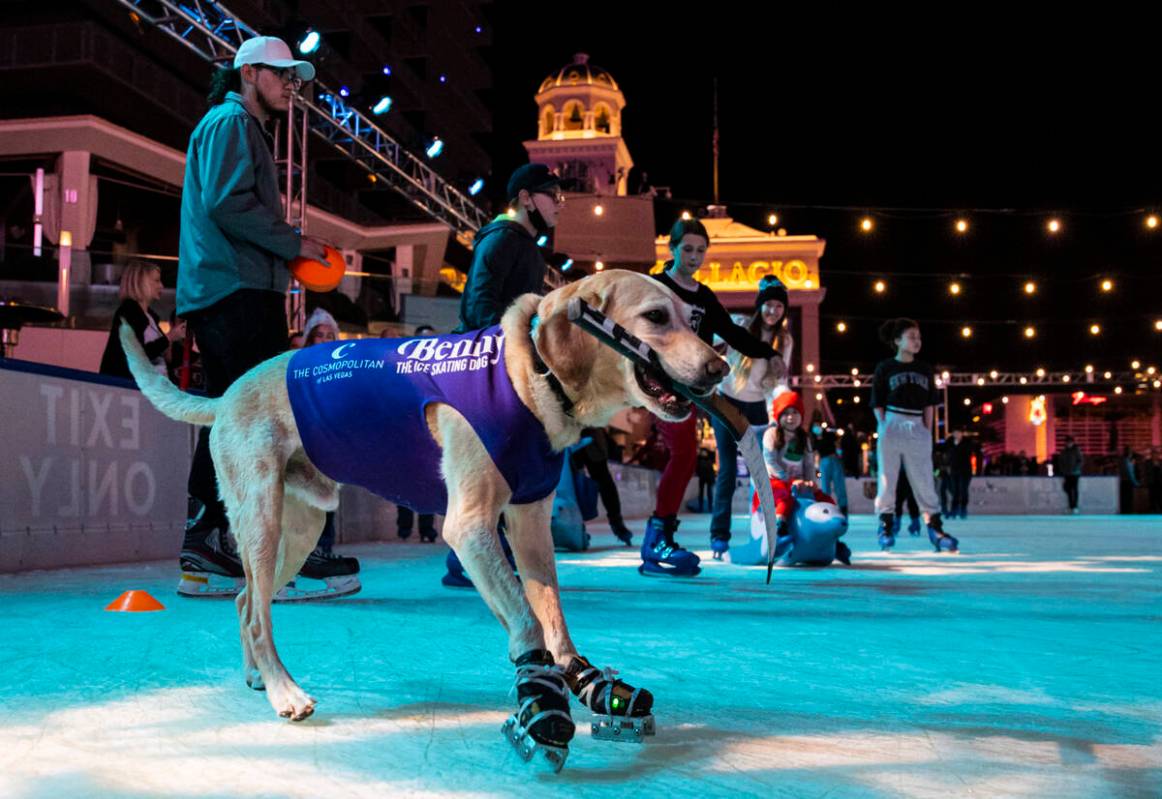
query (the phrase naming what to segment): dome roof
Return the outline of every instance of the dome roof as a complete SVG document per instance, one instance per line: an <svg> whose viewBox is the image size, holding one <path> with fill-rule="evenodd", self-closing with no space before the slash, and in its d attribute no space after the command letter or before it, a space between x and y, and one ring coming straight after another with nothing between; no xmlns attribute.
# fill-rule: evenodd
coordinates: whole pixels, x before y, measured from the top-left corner
<svg viewBox="0 0 1162 799"><path fill-rule="evenodd" d="M589 56L584 53L579 53L574 56L573 62L545 79L539 87L538 94L557 87L568 87L584 85L594 85L608 88L614 91L621 91L610 73L602 68L589 63Z"/></svg>

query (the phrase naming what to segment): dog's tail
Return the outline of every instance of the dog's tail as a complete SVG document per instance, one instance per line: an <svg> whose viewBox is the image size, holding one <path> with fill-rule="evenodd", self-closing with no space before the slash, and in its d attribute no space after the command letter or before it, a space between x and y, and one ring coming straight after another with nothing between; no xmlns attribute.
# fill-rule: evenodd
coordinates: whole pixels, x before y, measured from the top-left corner
<svg viewBox="0 0 1162 799"><path fill-rule="evenodd" d="M214 422L217 400L184 393L165 376L158 372L149 361L131 326L122 320L119 335L129 368L141 391L156 409L171 419L201 425L210 425Z"/></svg>

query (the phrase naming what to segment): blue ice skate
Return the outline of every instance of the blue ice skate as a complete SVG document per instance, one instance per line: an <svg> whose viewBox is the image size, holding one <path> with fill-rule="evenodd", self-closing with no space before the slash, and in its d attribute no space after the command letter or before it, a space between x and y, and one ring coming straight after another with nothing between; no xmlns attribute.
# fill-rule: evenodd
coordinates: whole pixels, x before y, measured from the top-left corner
<svg viewBox="0 0 1162 799"><path fill-rule="evenodd" d="M878 543L882 551L889 551L895 546L895 537L894 533L895 529L893 515L891 514L882 514L880 517L880 526L878 536Z"/></svg>
<svg viewBox="0 0 1162 799"><path fill-rule="evenodd" d="M921 533L921 522L919 517L911 517L908 528L908 531L911 536L919 536Z"/></svg>
<svg viewBox="0 0 1162 799"><path fill-rule="evenodd" d="M729 551L729 539L711 536L710 544L714 560L723 560L725 553Z"/></svg>
<svg viewBox="0 0 1162 799"><path fill-rule="evenodd" d="M651 516L647 524L641 551L642 563L638 572L644 576L654 576L693 577L700 573L700 559L696 554L684 549L674 541L674 534L679 524L677 518L672 516L664 518Z"/></svg>
<svg viewBox="0 0 1162 799"><path fill-rule="evenodd" d="M941 518L939 514L934 514L929 518L928 530L928 534L930 541L933 545L936 552L949 552L954 553L959 552L958 543L958 539L944 532L943 530Z"/></svg>

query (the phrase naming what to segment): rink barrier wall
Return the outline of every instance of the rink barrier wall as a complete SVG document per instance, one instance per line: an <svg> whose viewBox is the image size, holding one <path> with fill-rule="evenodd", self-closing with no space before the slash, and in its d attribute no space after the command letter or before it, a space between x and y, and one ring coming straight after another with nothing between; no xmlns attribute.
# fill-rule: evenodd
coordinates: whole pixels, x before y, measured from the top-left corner
<svg viewBox="0 0 1162 799"><path fill-rule="evenodd" d="M197 428L162 417L131 382L66 368L0 358L0 573L177 558L186 516L186 486ZM1065 513L1066 505L1061 478L1031 477L979 477L972 480L969 514ZM358 487L343 486L336 524L339 544L396 539L396 506ZM660 472L635 466L610 463L626 519L643 519L652 514ZM1107 514L1118 511L1118 480L1113 477L1083 477L1080 483L1082 513ZM847 478L851 512L871 514L875 485L871 479ZM748 516L750 496L749 479L740 478L732 506L736 516ZM697 479L688 485L687 501L698 497Z"/></svg>

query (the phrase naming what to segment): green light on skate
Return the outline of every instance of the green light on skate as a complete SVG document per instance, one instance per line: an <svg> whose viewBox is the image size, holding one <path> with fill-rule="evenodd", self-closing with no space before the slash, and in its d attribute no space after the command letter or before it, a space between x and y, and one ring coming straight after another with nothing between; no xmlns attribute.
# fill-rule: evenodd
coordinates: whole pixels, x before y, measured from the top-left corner
<svg viewBox="0 0 1162 799"><path fill-rule="evenodd" d="M622 700L618 697L612 697L612 709L616 710L620 708L622 704Z"/></svg>

